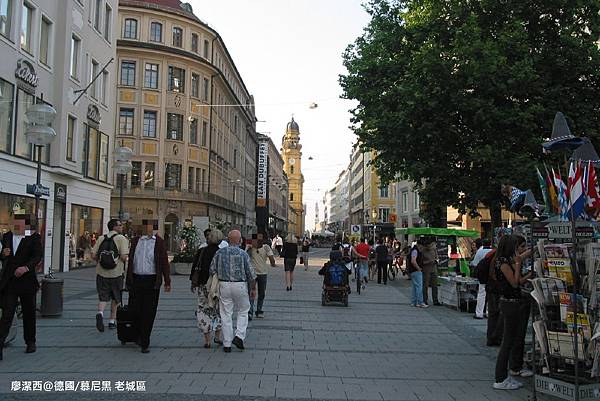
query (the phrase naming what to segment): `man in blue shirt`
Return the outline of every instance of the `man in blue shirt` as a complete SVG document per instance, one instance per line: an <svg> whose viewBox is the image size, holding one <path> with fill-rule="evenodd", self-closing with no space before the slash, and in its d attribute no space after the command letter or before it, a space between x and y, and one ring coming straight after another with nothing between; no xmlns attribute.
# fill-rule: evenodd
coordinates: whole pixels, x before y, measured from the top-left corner
<svg viewBox="0 0 600 401"><path fill-rule="evenodd" d="M217 251L210 265L210 274L218 274L220 295L219 302L220 313L222 322L223 344L225 352L231 352L231 344L242 350L244 349L243 339L245 339L248 322L248 314L250 307L249 299L255 297L255 283L256 275L254 267L250 264L250 259L247 253L239 247L241 240L241 233L237 230L231 230L228 235L228 246ZM234 338L232 316L235 311L237 315L236 333ZM251 288L250 295L247 288Z"/></svg>

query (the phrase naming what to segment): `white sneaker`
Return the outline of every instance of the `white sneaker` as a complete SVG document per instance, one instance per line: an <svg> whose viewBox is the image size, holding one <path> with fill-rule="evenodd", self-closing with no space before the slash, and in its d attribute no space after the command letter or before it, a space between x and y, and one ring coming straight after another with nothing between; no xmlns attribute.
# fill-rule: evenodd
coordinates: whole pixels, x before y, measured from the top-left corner
<svg viewBox="0 0 600 401"><path fill-rule="evenodd" d="M418 304L417 306L421 308L428 308L429 306L429 305L424 303L422 304Z"/></svg>
<svg viewBox="0 0 600 401"><path fill-rule="evenodd" d="M520 371L509 370L510 375L515 376L519 376L524 378L533 376L534 374L532 370L526 368L522 368Z"/></svg>
<svg viewBox="0 0 600 401"><path fill-rule="evenodd" d="M512 383L516 384L519 388L522 387L523 387L523 383L515 379L509 375L508 378Z"/></svg>
<svg viewBox="0 0 600 401"><path fill-rule="evenodd" d="M515 383L508 377L502 382L500 383L494 383L493 386L494 389L503 390L515 390L519 389L519 385Z"/></svg>

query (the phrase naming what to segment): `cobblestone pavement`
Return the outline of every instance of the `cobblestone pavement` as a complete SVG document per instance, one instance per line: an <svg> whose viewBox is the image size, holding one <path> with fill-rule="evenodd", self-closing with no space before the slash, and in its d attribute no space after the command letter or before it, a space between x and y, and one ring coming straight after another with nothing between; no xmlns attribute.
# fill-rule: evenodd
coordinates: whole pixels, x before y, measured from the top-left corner
<svg viewBox="0 0 600 401"><path fill-rule="evenodd" d="M485 347L485 321L473 320L470 314L458 312L445 307L433 307L425 310L409 307L409 282L400 278L385 286L372 283L359 295L351 293L349 307L337 306L322 307L320 301L321 279L316 272L329 250L319 249L311 253L309 272L297 265L293 291L285 292L281 259L269 275L264 319L255 319L250 323L245 351L226 354L219 348L203 349L201 337L195 323L195 297L189 292L189 279L184 276L173 276L173 292L161 295L158 314L151 340L151 352L143 355L135 345L120 346L114 331L98 332L95 327L96 295L93 268L65 273L64 312L60 318L39 318L38 323L38 352L25 355L21 330L16 341L4 350L4 361L0 362L0 392L2 400L25 399L52 399L71 400L108 398L105 391L49 391L13 392L10 387L13 381L73 381L81 385L82 381L111 381L111 399L134 400L256 400L279 399L445 401L528 400L532 380L526 381L526 388L518 391L502 392L491 389L496 350ZM120 382L145 381L144 394L117 390L116 383Z"/></svg>

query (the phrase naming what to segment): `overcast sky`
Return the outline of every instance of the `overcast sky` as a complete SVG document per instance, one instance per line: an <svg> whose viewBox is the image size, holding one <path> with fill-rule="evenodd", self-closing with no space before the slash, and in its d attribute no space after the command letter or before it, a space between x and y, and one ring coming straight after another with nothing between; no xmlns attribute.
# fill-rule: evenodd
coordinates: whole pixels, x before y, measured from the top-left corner
<svg viewBox="0 0 600 401"><path fill-rule="evenodd" d="M279 149L287 123L293 114L300 128L300 139L303 146L302 169L305 177L304 200L307 206L306 228L313 230L314 225L314 207L316 200L320 203L325 191L332 188L338 175L348 163L352 144L356 138L349 128L352 103L339 98L342 92L338 82L338 76L345 72L342 62L342 52L360 35L370 19L358 0L190 0L195 14L202 20L218 31L223 39L246 86L255 99L257 119L266 121L257 123L257 131L269 134ZM318 103L317 109L308 109L311 102Z"/></svg>

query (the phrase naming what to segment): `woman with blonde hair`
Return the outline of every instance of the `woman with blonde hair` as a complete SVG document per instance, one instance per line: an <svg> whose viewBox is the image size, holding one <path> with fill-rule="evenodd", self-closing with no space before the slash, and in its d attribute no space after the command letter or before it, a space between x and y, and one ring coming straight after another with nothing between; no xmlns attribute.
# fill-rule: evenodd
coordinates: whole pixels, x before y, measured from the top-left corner
<svg viewBox="0 0 600 401"><path fill-rule="evenodd" d="M204 348L210 348L210 343L211 332L214 332L214 342L217 344L223 344L220 338L221 328L221 320L218 307L218 302L209 302L209 288L206 286L209 279L209 267L214 256L219 249L219 245L223 238L223 234L220 230L212 229L208 235L207 240L208 246L198 249L195 256L190 277L192 281L192 293L197 289L198 305L196 312L197 324L204 336Z"/></svg>

